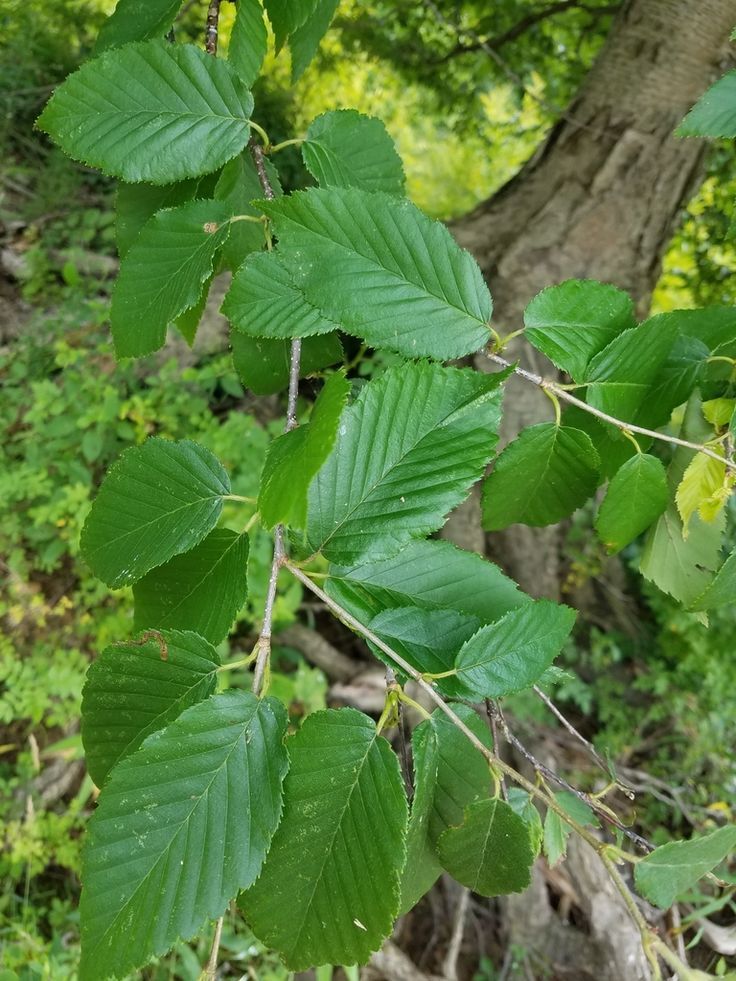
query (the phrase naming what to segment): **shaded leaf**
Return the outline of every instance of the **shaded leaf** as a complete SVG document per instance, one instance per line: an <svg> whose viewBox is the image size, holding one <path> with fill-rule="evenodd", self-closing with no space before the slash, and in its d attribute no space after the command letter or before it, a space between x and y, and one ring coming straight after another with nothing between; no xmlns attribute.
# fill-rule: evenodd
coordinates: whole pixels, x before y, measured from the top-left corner
<svg viewBox="0 0 736 981"><path fill-rule="evenodd" d="M156 213L165 209L175 208L195 198L211 198L215 184L215 175L206 175L201 178L191 178L174 184L156 185L141 183L133 184L119 183L116 195L116 243L120 257L124 258L146 224Z"/></svg>
<svg viewBox="0 0 736 981"><path fill-rule="evenodd" d="M162 38L172 26L181 5L181 0L118 0L115 10L102 26L94 47L95 56L108 48L115 47L135 41L140 41L152 38Z"/></svg>
<svg viewBox="0 0 736 981"><path fill-rule="evenodd" d="M164 344L168 324L198 304L205 283L212 275L215 256L227 239L230 229L228 208L218 201L191 201L176 208L160 212L146 224L122 261L119 275L113 291L110 319L117 357L140 357L156 351Z"/></svg>
<svg viewBox="0 0 736 981"><path fill-rule="evenodd" d="M154 569L134 585L135 629L174 627L194 631L214 644L220 643L226 636L247 595L248 536L226 529L214 529L198 546Z"/></svg>
<svg viewBox="0 0 736 981"><path fill-rule="evenodd" d="M230 38L227 54L228 60L233 66L244 83L250 87L255 81L259 74L267 52L268 36L260 0L237 0L236 14Z"/></svg>
<svg viewBox="0 0 736 981"><path fill-rule="evenodd" d="M450 828L439 839L439 855L443 866L458 881L474 892L487 897L523 891L531 883L531 867L535 857L527 825L505 801L495 799L479 801L466 807L462 826Z"/></svg>
<svg viewBox="0 0 736 981"><path fill-rule="evenodd" d="M589 436L582 431L549 423L541 423L527 428L502 451L483 487L483 527L489 530L499 530L517 522L538 526L556 523L583 505L596 490L600 460Z"/></svg>
<svg viewBox="0 0 736 981"><path fill-rule="evenodd" d="M309 126L306 140L302 145L302 154L306 167L322 187L332 186L361 188L368 191L380 191L400 195L404 193L404 174L401 160L383 122L378 118L364 115L354 110L335 110L319 115Z"/></svg>
<svg viewBox="0 0 736 981"><path fill-rule="evenodd" d="M329 377L314 404L309 422L273 441L269 447L264 465L258 501L258 508L265 527L269 529L280 522L298 530L305 527L307 514L307 494L310 483L331 452L334 445L340 418L351 387L343 372L336 372Z"/></svg>
<svg viewBox="0 0 736 981"><path fill-rule="evenodd" d="M281 255L306 300L320 311L325 318L341 324L346 332L357 335L372 345L389 348L410 357L428 357L444 360L475 352L488 341L492 301L475 260L455 243L445 226L428 218L413 205L386 193L335 187L300 191L278 201L264 202L263 209L273 218Z"/></svg>
<svg viewBox="0 0 736 981"><path fill-rule="evenodd" d="M417 540L410 542L396 554L384 560L367 559L352 567L331 566L326 586L327 592L341 600L348 596L372 617L381 610L389 607L414 606L429 610L452 609L486 623L497 619L509 611L532 601L497 566L474 553L459 549L446 540Z"/></svg>
<svg viewBox="0 0 736 981"><path fill-rule="evenodd" d="M137 752L121 761L113 770L89 825L83 858L81 981L94 981L110 975L121 977L169 949L178 938L188 939L198 933L206 922L221 916L238 890L249 886L258 875L281 812L281 784L288 764L283 742L287 716L275 699L261 700L249 693L229 691L190 707L165 729L149 736Z"/></svg>
<svg viewBox="0 0 736 981"><path fill-rule="evenodd" d="M368 552L377 558L393 554L414 537L425 536L441 526L447 513L463 500L473 482L478 479L491 456L497 439L501 398L499 374L489 375L425 363L410 363L393 368L364 387L356 401L344 411L335 448L310 487L307 529L308 547L335 562L352 563Z"/></svg>
<svg viewBox="0 0 736 981"><path fill-rule="evenodd" d="M691 610L708 610L736 603L736 550L729 556L718 571L715 577L700 596L689 606Z"/></svg>
<svg viewBox="0 0 736 981"><path fill-rule="evenodd" d="M575 611L547 600L539 600L511 611L498 621L483 627L459 649L455 662L458 680L472 698L497 698L525 689L536 683L560 651L574 625Z"/></svg>
<svg viewBox="0 0 736 981"><path fill-rule="evenodd" d="M613 286L592 280L570 280L545 289L530 302L524 313L525 337L558 367L570 374L575 381L582 381L589 361L621 332L635 325L633 302L629 295Z"/></svg>
<svg viewBox="0 0 736 981"><path fill-rule="evenodd" d="M609 552L619 551L649 527L666 509L669 495L665 470L661 462L655 457L645 454L636 454L621 467L611 480L604 499L597 513L595 521L596 531Z"/></svg>
<svg viewBox="0 0 736 981"><path fill-rule="evenodd" d="M340 0L317 0L313 13L302 25L293 32L289 40L292 66L292 82L296 81L304 72L313 58L317 51L321 40L328 29Z"/></svg>
<svg viewBox="0 0 736 981"><path fill-rule="evenodd" d="M195 305L191 307L179 316L174 321L176 328L185 340L189 347L192 348L195 340L197 331L208 300L211 285L214 277L210 276L204 283L200 296Z"/></svg>
<svg viewBox="0 0 736 981"><path fill-rule="evenodd" d="M263 0L275 36L277 49L281 48L288 37L290 35L305 23L312 13L316 5L316 0Z"/></svg>
<svg viewBox="0 0 736 981"><path fill-rule="evenodd" d="M277 340L249 337L237 332L230 332L234 368L244 386L258 395L272 394L287 388L289 380L290 356L290 342L286 340ZM343 350L337 334L333 333L322 337L306 338L302 341L300 368L300 377L305 377L343 359Z"/></svg>
<svg viewBox="0 0 736 981"><path fill-rule="evenodd" d="M192 548L212 530L220 515L223 496L230 492L229 479L221 465L208 450L189 440L173 442L151 437L143 445L127 449L106 475L83 528L80 545L82 553L95 575L113 589L135 582L155 567Z"/></svg>
<svg viewBox="0 0 736 981"><path fill-rule="evenodd" d="M365 963L390 932L399 903L399 878L405 856L404 840L407 818L407 805L397 759L386 740L378 736L373 721L352 708L312 713L288 744L290 769L284 788L284 814L258 882L238 900L252 929L265 944L278 950L290 970L303 970L315 965Z"/></svg>
<svg viewBox="0 0 736 981"><path fill-rule="evenodd" d="M231 66L192 45L172 45L159 41L146 41L107 52L82 66L59 86L36 124L53 138L71 158L129 182L146 181L155 184L167 184L214 171L244 148L250 135L248 122L253 106L252 97Z"/></svg>
<svg viewBox="0 0 736 981"><path fill-rule="evenodd" d="M219 656L212 646L194 633L168 630L153 634L147 633L137 640L108 646L89 668L82 695L82 737L89 774L99 787L103 785L111 769L122 758L134 752L148 735L164 728L190 706L206 699L216 690Z"/></svg>
<svg viewBox="0 0 736 981"><path fill-rule="evenodd" d="M692 517L689 537L684 537L682 523L673 502L647 534L638 569L644 577L685 605L692 603L702 594L713 578L713 573L718 566L723 523L706 524L697 516Z"/></svg>
<svg viewBox="0 0 736 981"><path fill-rule="evenodd" d="M636 889L650 902L664 910L672 906L679 896L731 854L736 846L736 825L727 825L710 834L687 841L670 842L657 848L634 866Z"/></svg>
<svg viewBox="0 0 736 981"><path fill-rule="evenodd" d="M213 196L228 206L230 216L247 215L253 217L261 217L260 207L255 206L250 202L261 197L263 192L252 158L247 150L227 163L219 176ZM265 244L264 226L250 221L233 221L230 226L230 233L223 247L222 254L225 265L234 273L249 254L262 250ZM263 164L275 195L282 194L277 172L269 160Z"/></svg>

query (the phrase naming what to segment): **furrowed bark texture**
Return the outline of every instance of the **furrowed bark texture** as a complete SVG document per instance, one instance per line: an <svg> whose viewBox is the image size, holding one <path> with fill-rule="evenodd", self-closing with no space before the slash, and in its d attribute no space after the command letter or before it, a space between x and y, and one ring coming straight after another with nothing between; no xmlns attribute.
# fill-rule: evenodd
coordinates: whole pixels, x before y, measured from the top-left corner
<svg viewBox="0 0 736 981"><path fill-rule="evenodd" d="M494 294L494 323L502 332L519 328L524 307L540 289L569 278L592 278L610 282L634 294L640 314L645 315L679 211L697 185L707 144L704 140L676 138L673 133L680 120L726 64L726 41L736 21L736 0L625 0L599 57L566 114L531 161L494 196L452 226L453 234L477 257ZM559 597L562 572L559 530L517 527L491 540L490 551L525 588L535 595ZM512 378L507 391L504 435L507 440L528 424L550 418L550 408L542 393ZM549 375L549 365L526 346L521 359L538 372ZM477 367L489 371L487 361Z"/></svg>

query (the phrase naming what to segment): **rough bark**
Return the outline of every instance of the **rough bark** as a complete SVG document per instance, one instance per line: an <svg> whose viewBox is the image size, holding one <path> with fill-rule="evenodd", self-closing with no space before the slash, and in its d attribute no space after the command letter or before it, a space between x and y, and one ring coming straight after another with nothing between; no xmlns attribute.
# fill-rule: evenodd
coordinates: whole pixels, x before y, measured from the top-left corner
<svg viewBox="0 0 736 981"><path fill-rule="evenodd" d="M477 258L493 291L496 324L503 332L519 328L524 307L541 288L569 278L592 278L610 282L634 294L640 313L645 314L678 213L699 180L706 144L701 140L675 138L674 128L723 66L727 37L736 20L736 0L625 0L604 48L571 106L532 160L493 197L454 224L453 233ZM532 594L557 597L562 579L557 531L519 528L498 537L490 550ZM509 387L506 402L505 437L510 438L522 427L550 416L540 393L517 382ZM549 366L527 349L524 356L536 370L549 373Z"/></svg>

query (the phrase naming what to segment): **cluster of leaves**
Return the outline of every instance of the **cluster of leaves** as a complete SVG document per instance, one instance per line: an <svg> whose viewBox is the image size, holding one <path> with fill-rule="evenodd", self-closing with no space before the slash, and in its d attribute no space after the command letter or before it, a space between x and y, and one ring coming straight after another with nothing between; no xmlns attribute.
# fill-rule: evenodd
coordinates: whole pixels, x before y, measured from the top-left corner
<svg viewBox="0 0 736 981"><path fill-rule="evenodd" d="M573 611L525 596L492 564L429 538L482 477L495 452L507 370L490 375L440 365L490 345L492 301L475 260L404 197L402 165L381 122L352 112L332 112L314 120L302 145L302 159L320 186L279 197L277 172L250 138L251 85L266 50L261 6L241 0L227 62L162 40L179 4L149 3L146 18L130 16L134 2L122 0L98 41L98 55L59 87L38 123L71 155L120 179L118 230L122 264L112 300L112 331L118 356L144 356L162 347L170 323L192 339L210 281L219 268L236 270L224 309L232 323L235 368L252 391L278 391L297 367L311 373L343 360L338 331L407 358L354 392L340 369L328 375L308 422L270 443L257 496L261 520L277 529L275 575L284 531L310 577L311 561L328 562L326 597L368 629L377 651L404 674L433 680L436 698L476 701L509 695L541 680L573 629ZM440 708L414 732L415 793L410 812L397 758L373 721L354 709L316 711L290 736L283 702L261 691L219 690L223 666L218 650L248 596L249 535L219 526L224 507L237 498L223 463L198 442L153 438L125 452L105 477L81 533L81 552L95 574L111 588L134 586L136 639L111 644L91 668L83 694L82 735L92 777L102 789L83 852L81 977L122 976L221 915L234 897L258 939L275 948L293 971L319 964L364 962L443 869L477 893L496 895L523 889L543 836L550 855L562 850L569 811L554 797L542 835L535 804L520 795L504 802L481 748L489 738L470 707ZM548 525L574 512L610 480L596 526L612 551L650 529L641 570L695 610L718 607L733 593L734 556L718 568L722 506L733 484L730 459L736 320L731 310L679 312L635 325L630 298L612 287L584 281L553 286L531 302L524 319L527 338L572 378L603 423L567 416L526 430L502 451L483 487L485 526ZM736 826L727 826L702 839L668 845L636 864L636 881L643 895L662 906L725 858L736 841ZM684 425L709 424L710 455L675 453L669 469L620 430L667 425L674 408L689 402ZM300 38L308 33L312 52L327 16L324 4L287 5L271 0L264 4L279 45L288 39L298 71Z"/></svg>

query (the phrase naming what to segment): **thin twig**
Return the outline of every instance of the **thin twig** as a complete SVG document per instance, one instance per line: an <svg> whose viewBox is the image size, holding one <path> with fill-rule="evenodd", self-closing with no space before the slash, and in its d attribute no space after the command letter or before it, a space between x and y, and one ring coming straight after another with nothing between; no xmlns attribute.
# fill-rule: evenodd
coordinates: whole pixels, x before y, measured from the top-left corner
<svg viewBox="0 0 736 981"><path fill-rule="evenodd" d="M286 557L284 525L278 524L274 530L274 549L265 605L263 623L257 644L257 654L253 682L253 692L260 694L270 657L273 613L279 569ZM285 432L288 433L297 427L297 404L301 351L301 339L293 339L291 343L288 399ZM249 146L264 195L269 200L275 197L274 192L265 168L262 146L251 138Z"/></svg>
<svg viewBox="0 0 736 981"><path fill-rule="evenodd" d="M208 54L216 56L218 44L219 17L221 0L210 0L207 14L205 34L205 49Z"/></svg>
<svg viewBox="0 0 736 981"><path fill-rule="evenodd" d="M500 755L497 720L498 703L489 698L485 698L485 704L487 717L488 717L491 734L493 749L495 755ZM506 801L508 800L507 790L504 777L500 782L502 798Z"/></svg>
<svg viewBox="0 0 736 981"><path fill-rule="evenodd" d="M488 359L504 368L513 367L514 373L544 390L553 393L556 397L577 407L625 432L641 434L660 441L679 446L704 454L736 472L736 462L720 455L706 446L620 420L586 403L555 383L518 366L495 354L483 352Z"/></svg>
<svg viewBox="0 0 736 981"><path fill-rule="evenodd" d="M443 977L451 981L457 981L457 966L464 933L470 895L470 889L462 887L456 910L452 934L443 966Z"/></svg>
<svg viewBox="0 0 736 981"><path fill-rule="evenodd" d="M224 919L224 917L220 917L216 923L211 952L205 969L202 975L201 981L215 981L216 975L218 958Z"/></svg>

